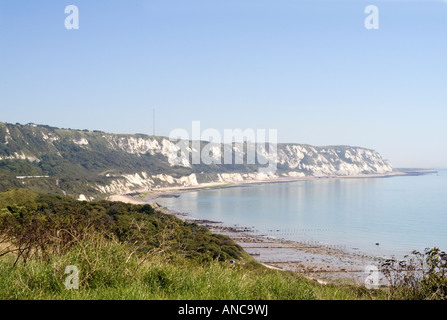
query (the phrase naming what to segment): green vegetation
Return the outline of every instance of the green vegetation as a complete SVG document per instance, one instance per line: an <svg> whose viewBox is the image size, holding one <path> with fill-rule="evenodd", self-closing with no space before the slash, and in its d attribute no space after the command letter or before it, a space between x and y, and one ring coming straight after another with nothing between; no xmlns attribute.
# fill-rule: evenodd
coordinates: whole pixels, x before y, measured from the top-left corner
<svg viewBox="0 0 447 320"><path fill-rule="evenodd" d="M168 174L177 178L199 172L198 183L209 182L216 178L216 172L226 173L239 172L255 172L259 166L253 165L209 165L201 164L195 165L190 168L170 165L165 155L158 153L137 154L126 152L130 138L155 139L161 147L163 137L152 137L140 134L132 135L107 134L97 131L62 129L40 125L5 124L0 122L0 192L13 188L25 188L38 192L43 192L70 196L76 198L81 194L98 199L107 196L99 192L97 185L108 185L113 181L119 179L122 174L132 174L144 172L149 172L153 175ZM50 176L50 178L34 178L19 180L15 176ZM39 162L13 158L18 155L23 155L30 158L38 158ZM156 185L164 187L170 186L166 182L155 179ZM85 145L74 143L83 139L89 143Z"/></svg>
<svg viewBox="0 0 447 320"><path fill-rule="evenodd" d="M165 156L158 154L153 155L149 153L141 155L125 152L114 144L121 139L125 140L130 137L137 138L150 138L143 135L113 135L95 131L95 132L57 128L41 125L37 126L0 123L0 192L13 188L25 188L38 192L45 192L63 195L64 191L68 196L76 198L81 194L97 198L106 196L99 192L96 185L107 185L115 179L113 176L124 174L133 174L137 172L148 171L155 175L168 172L172 175L178 177L191 174L191 169L180 167L171 167ZM31 179L17 180L15 176L51 176L47 179ZM25 156L31 159L38 157L39 161L32 161L21 159L17 159L17 155ZM88 140L88 145L79 145L74 142L83 140ZM150 137L157 140L161 144L161 137ZM7 159L11 156L15 159Z"/></svg>
<svg viewBox="0 0 447 320"><path fill-rule="evenodd" d="M212 234L209 230L194 223L185 222L171 215L167 215L154 210L150 205L135 205L118 202L101 201L97 202L83 202L56 195L46 195L38 194L22 189L17 189L0 194L0 231L3 237L2 242L10 245L3 251L8 252L17 252L17 263L21 258L25 263L30 259L36 257L45 259L55 253L65 253L71 250L73 246L83 241L98 237L125 245L133 252L145 255L149 252L160 251L179 254L190 260L207 261L226 261L230 259L240 259L243 255L243 249L228 238L221 235Z"/></svg>
<svg viewBox="0 0 447 320"><path fill-rule="evenodd" d="M419 300L426 299L447 300L447 254L438 248L427 248L424 253L415 251L404 260L388 259L381 262L380 266L380 270L385 276L389 284L388 294L390 299L401 298Z"/></svg>
<svg viewBox="0 0 447 320"><path fill-rule="evenodd" d="M0 299L372 299L380 299L386 297L381 290L370 291L361 287L348 286L322 285L291 272L285 272L268 269L256 262L229 238L211 233L208 229L153 210L150 205L134 205L117 202L81 202L57 195L44 195L21 189L0 193ZM63 284L67 276L64 272L68 265L75 265L79 270L79 290L67 290Z"/></svg>

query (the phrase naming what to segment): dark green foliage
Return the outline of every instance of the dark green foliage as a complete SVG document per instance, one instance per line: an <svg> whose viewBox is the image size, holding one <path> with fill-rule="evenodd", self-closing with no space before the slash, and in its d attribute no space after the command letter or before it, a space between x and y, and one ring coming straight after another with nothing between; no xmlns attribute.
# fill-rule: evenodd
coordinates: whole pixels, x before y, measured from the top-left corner
<svg viewBox="0 0 447 320"><path fill-rule="evenodd" d="M63 196L38 194L22 189L10 191L0 194L0 243L7 242L11 244L2 254L9 252L18 253L17 261L21 259L25 261L37 255L45 258L55 253L66 252L80 241L99 234L106 239L116 239L121 243L127 245L129 249L142 255L157 251L164 251L182 255L187 258L202 261L237 259L242 256L242 249L227 237L213 234L206 228L183 221L173 216L156 211L149 205L136 205L119 202L100 201L96 202L81 202Z"/></svg>
<svg viewBox="0 0 447 320"><path fill-rule="evenodd" d="M380 270L388 281L390 298L395 299L414 299L418 300L429 299L438 299L447 300L447 254L438 248L427 248L424 253L413 251L412 255L408 256L404 260L388 259L381 262L380 266Z"/></svg>
<svg viewBox="0 0 447 320"><path fill-rule="evenodd" d="M437 248L433 248L431 249L427 249L425 253L426 259L426 263L428 268L425 274L423 281L424 286L428 287L429 291L432 292L434 297L438 299L447 299L447 254Z"/></svg>
<svg viewBox="0 0 447 320"><path fill-rule="evenodd" d="M24 160L4 160L0 162L0 174L13 176L22 175L35 176L42 175L42 168L28 161Z"/></svg>
<svg viewBox="0 0 447 320"><path fill-rule="evenodd" d="M171 167L164 156L159 154L153 155L149 154L141 155L131 154L119 149L112 148L102 132L95 132L66 130L40 125L36 127L25 125L0 123L0 158L14 157L16 155L34 156L41 160L33 162L25 160L0 160L0 192L19 187L39 192L45 192L69 195L76 198L81 194L98 198L102 196L96 185L107 185L114 178L105 176L107 173L120 175L121 174L149 171L156 175L160 173L168 173L174 176L181 176L191 174L191 169ZM15 176L50 176L52 179L29 179L18 181ZM73 141L87 138L89 144L82 146L76 145ZM129 137L125 135L108 135L108 137Z"/></svg>

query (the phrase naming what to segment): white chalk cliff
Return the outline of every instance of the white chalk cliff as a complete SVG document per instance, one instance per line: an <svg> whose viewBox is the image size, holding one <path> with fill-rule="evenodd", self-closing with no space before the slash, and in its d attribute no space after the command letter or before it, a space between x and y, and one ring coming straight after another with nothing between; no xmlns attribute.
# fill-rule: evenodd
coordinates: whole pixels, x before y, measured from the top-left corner
<svg viewBox="0 0 447 320"><path fill-rule="evenodd" d="M390 163L382 158L378 152L366 148L346 146L329 146L321 147L299 144L277 144L276 153L270 155L268 146L262 148L256 159L276 161L273 172L260 170L266 163L248 164L223 164L225 147L233 151L234 161L248 158L247 152L239 145L212 146L208 149L218 161L214 164L201 163L197 164L192 163L193 144L189 141L184 142L182 148L177 142L165 137L154 137L140 134L132 135L110 134L98 131L59 129L46 126L26 125L16 125L0 123L0 161L28 161L36 169L32 173L22 172L22 176L53 175L59 180L66 181L65 188L70 194L70 181L84 179L85 188L96 191L81 190L76 197L87 198L92 196L95 192L99 194L118 194L145 191L160 187L181 186L195 186L205 183L229 183L249 181L262 181L281 178L298 178L308 176L343 176L381 174L391 173L393 169ZM76 181L76 191L80 183ZM202 141L202 147L208 143Z"/></svg>

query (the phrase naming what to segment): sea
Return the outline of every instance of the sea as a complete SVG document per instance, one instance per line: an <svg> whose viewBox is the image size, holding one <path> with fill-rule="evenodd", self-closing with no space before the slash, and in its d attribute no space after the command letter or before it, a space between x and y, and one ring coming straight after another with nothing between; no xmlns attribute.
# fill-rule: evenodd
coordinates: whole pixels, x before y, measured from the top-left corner
<svg viewBox="0 0 447 320"><path fill-rule="evenodd" d="M262 236L330 247L377 257L403 257L415 250L421 252L426 248L438 247L442 250L447 250L447 170L440 170L436 173L410 176L398 176L374 178L336 178L280 183L253 184L227 188L201 190L181 193L179 197L159 198L155 201L173 210L185 213L196 219L217 221L227 226L242 228L249 228L250 232Z"/></svg>

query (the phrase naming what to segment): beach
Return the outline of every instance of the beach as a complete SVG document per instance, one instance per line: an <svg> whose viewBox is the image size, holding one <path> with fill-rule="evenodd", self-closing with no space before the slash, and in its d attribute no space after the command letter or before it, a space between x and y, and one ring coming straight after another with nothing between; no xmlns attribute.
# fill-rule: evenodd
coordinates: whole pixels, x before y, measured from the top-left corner
<svg viewBox="0 0 447 320"><path fill-rule="evenodd" d="M203 190L254 186L275 183L287 183L291 182L336 179L354 179L385 178L399 176L419 175L434 172L430 170L412 170L408 172L398 171L386 174L377 174L342 176L298 177L286 177L269 180L211 183L201 184L197 186L178 186L163 188L158 188L148 191L126 195L118 195L108 198L114 201L120 201L137 204L145 204L150 203L156 208L164 213L174 215L180 219L207 227L211 232L228 236L237 243L256 260L269 268L297 272L320 283L342 283L364 285L366 278L371 274L365 271L380 267L380 257L366 254L352 247L348 250L344 247L306 240L298 242L282 238L276 234L262 234L252 227L244 225L238 225L217 221L196 219L183 212L179 212L163 206L159 204L163 198L178 197L185 193ZM387 285L386 281L382 277L379 285Z"/></svg>
<svg viewBox="0 0 447 320"><path fill-rule="evenodd" d="M224 225L222 222L194 219L183 213L159 206L156 202L153 202L156 209L168 214L174 215L180 219L189 222L194 222L207 228L214 233L225 235L229 237L238 244L249 254L256 260L267 267L272 269L293 271L322 284L332 283L345 284L363 284L367 275L364 270L368 266L373 265L377 266L378 262L377 258L373 257L346 251L335 246L325 246L314 243L298 242L291 241L279 238L273 238L265 235L257 234L250 227L241 227Z"/></svg>
<svg viewBox="0 0 447 320"><path fill-rule="evenodd" d="M322 284L331 283L342 283L363 285L368 274L364 271L369 266L378 266L379 262L378 257L368 256L359 252L348 251L340 247L320 244L308 241L296 242L276 237L260 234L250 227L230 225L226 225L219 221L201 220L192 218L185 213L172 210L158 204L157 199L164 197L179 197L182 193L212 188L221 188L246 186L251 184L272 183L335 178L333 177L306 177L302 178L286 179L272 181L259 181L247 183L227 184L210 184L197 187L185 187L161 188L137 195L116 195L109 198L109 200L138 204L145 204L150 203L157 209L164 213L173 215L185 221L194 222L207 228L212 232L228 236L237 243L256 260L269 268L296 272ZM373 175L340 177L336 178L357 178L386 177L405 174L400 172L386 175Z"/></svg>

